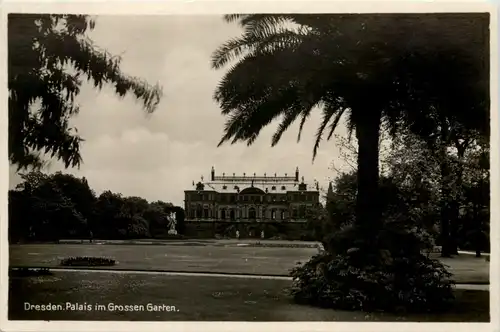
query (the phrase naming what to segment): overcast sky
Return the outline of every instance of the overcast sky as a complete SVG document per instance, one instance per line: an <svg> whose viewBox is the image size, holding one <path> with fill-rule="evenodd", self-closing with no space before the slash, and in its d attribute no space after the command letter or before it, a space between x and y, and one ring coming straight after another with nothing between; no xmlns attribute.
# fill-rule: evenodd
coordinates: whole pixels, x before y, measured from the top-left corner
<svg viewBox="0 0 500 332"><path fill-rule="evenodd" d="M214 90L226 69L214 70L210 67L210 55L221 43L240 34L239 26L226 23L218 16L99 16L97 20L96 29L89 34L97 45L123 57L122 70L128 74L141 77L152 83L158 82L163 86L164 95L156 112L152 116L146 117L140 104L131 97L119 99L108 86L99 92L90 85L84 86L78 99L82 111L73 121L85 141L82 146L83 163L79 169L66 170L78 176L85 176L91 186L98 194L107 189L129 196L141 196L149 200L161 200L183 205L183 191L192 188L192 181L198 181L201 175L208 179L212 165L217 173L256 174L292 174L298 166L307 183L317 179L322 187L326 187L328 179L336 176L330 164L340 165L339 152L334 140L323 143L313 165L312 158L314 136L320 117L317 111L306 124L300 144L296 141L298 124L289 129L277 146L271 148L270 143L276 124L270 125L250 148L243 143L216 148L223 133L224 119L217 104L212 99ZM46 172L64 170L60 164L53 162ZM19 181L12 167L10 188L14 187ZM346 134L343 125L337 133Z"/></svg>

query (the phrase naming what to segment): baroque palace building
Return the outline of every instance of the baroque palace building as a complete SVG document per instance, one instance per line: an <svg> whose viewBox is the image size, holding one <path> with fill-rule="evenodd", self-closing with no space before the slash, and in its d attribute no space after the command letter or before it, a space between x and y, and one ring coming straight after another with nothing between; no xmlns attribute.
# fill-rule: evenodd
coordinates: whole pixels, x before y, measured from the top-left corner
<svg viewBox="0 0 500 332"><path fill-rule="evenodd" d="M309 212L319 205L319 192L317 182L311 189L304 181L304 177L299 181L299 169L297 168L294 176L280 176L276 174L259 176L255 174L249 176L245 173L241 176L224 174L216 176L214 167L212 167L210 181L204 181L203 175L198 183L193 182L193 189L185 191L186 222L239 222L244 223L267 222L305 222Z"/></svg>

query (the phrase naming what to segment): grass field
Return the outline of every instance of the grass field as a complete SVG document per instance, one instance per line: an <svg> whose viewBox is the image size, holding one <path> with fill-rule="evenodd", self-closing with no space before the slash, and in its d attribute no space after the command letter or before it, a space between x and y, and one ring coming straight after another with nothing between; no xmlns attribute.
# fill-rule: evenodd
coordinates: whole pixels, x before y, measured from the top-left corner
<svg viewBox="0 0 500 332"><path fill-rule="evenodd" d="M72 256L103 256L115 258L119 263L114 267L122 269L183 271L198 272L243 273L273 275L286 275L289 269L294 267L297 261L306 261L313 255L317 253L317 249L309 248L256 248L227 246L190 246L120 245L87 245L44 244L40 245L10 245L10 266L58 266L61 258Z"/></svg>
<svg viewBox="0 0 500 332"><path fill-rule="evenodd" d="M10 320L88 320L167 321L321 321L412 321L435 322L489 322L489 292L460 290L456 291L457 301L453 311L443 314L416 315L370 314L317 308L294 304L284 290L291 285L290 281L217 277L122 274L103 272L55 272L52 276L28 277L13 277L9 279L9 308L8 315ZM43 312L23 309L26 302L34 305L49 304L61 304L64 308L67 302L73 304L90 304L94 309L96 304L104 305L108 310L90 311L77 310L49 311ZM109 303L117 305L143 305L145 310L135 311L109 311ZM147 311L147 303L155 305L175 306L175 310L159 312Z"/></svg>
<svg viewBox="0 0 500 332"><path fill-rule="evenodd" d="M236 273L247 274L276 275L288 275L289 270L295 266L297 262L304 262L317 253L317 249L311 248L247 247L207 245L188 246L182 245L113 245L81 244L27 244L23 245L10 245L9 250L10 254L9 261L10 266L54 267L59 266L60 259L71 256L99 256L112 257L118 261L116 269L197 272ZM469 255L461 255L454 258L441 260L448 265L457 283L489 283L489 262Z"/></svg>

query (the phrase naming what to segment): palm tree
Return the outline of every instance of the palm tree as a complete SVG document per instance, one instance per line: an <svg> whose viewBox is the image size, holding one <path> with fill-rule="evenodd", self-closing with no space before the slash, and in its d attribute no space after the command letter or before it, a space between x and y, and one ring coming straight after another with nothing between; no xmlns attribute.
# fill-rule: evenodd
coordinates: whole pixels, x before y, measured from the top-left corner
<svg viewBox="0 0 500 332"><path fill-rule="evenodd" d="M283 133L295 120L300 119L299 140L303 126L313 110L322 111L323 119L317 131L313 159L326 130L328 140L337 128L342 118L346 119L349 135L355 131L358 145L356 224L369 240L381 223L377 192L379 176L378 160L380 131L387 128L394 135L402 125L425 132L434 122L427 120L429 112L449 113L458 121L471 120L466 125L477 126L484 124L484 117L470 114L475 110L484 112L484 107L480 109L478 100L485 100L485 74L488 36L487 31L489 16L485 14L357 15L252 14L248 15L225 15L225 20L229 22L237 21L243 29L242 36L228 41L213 53L212 66L217 69L237 60L224 76L216 89L214 97L227 117L224 134L219 144L245 141L249 145L254 142L262 128L276 120L280 121L272 140L272 145L277 144Z"/></svg>

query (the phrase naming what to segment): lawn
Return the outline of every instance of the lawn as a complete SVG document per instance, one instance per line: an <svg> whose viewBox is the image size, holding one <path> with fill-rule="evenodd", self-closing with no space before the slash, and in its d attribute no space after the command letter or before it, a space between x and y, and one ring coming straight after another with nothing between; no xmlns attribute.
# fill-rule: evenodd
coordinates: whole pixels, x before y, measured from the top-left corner
<svg viewBox="0 0 500 332"><path fill-rule="evenodd" d="M273 248L200 245L196 246L166 245L100 245L78 244L35 244L31 245L10 245L10 266L30 266L51 267L58 266L61 258L72 256L99 256L112 257L119 262L114 268L134 270L158 270L192 272L207 272L276 275L288 275L288 270L296 266L296 261L306 261L313 255L317 253L317 249L311 248Z"/></svg>
<svg viewBox="0 0 500 332"><path fill-rule="evenodd" d="M195 246L177 245L113 245L81 244L38 244L10 245L10 266L53 267L59 266L60 259L71 256L99 256L112 257L118 261L115 269L197 272L236 273L245 274L276 275L288 275L288 271L295 266L297 261L304 262L317 253L317 249L312 248L246 247L238 247L234 245L205 245L201 244ZM449 268L458 283L489 283L489 262L470 255L461 255L450 259L441 259Z"/></svg>
<svg viewBox="0 0 500 332"><path fill-rule="evenodd" d="M374 314L323 309L294 304L284 289L290 286L290 281L282 280L252 279L216 277L124 274L101 272L56 272L50 276L28 277L13 277L9 279L9 302L8 315L10 320L111 320L162 321L333 321L412 321L435 322L489 322L489 292L460 290L456 290L457 302L453 310L445 314L413 315L400 316L386 313ZM91 305L101 304L107 307L111 303L117 305L144 305L144 311L121 311L97 310L87 311L82 310L44 311L46 312L24 310L24 304L61 304L65 307L67 302L72 304ZM147 303L155 305L175 306L175 310L158 312L147 311Z"/></svg>

